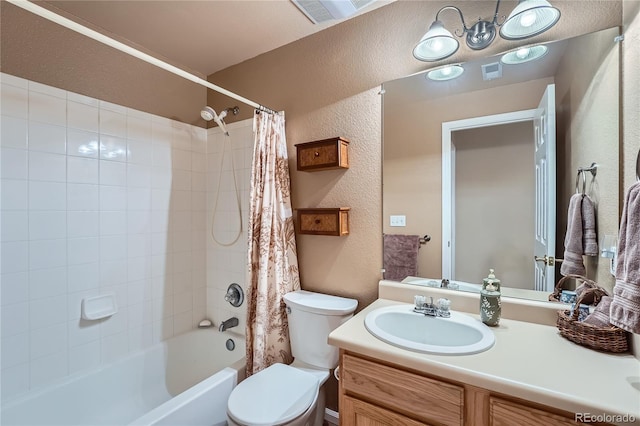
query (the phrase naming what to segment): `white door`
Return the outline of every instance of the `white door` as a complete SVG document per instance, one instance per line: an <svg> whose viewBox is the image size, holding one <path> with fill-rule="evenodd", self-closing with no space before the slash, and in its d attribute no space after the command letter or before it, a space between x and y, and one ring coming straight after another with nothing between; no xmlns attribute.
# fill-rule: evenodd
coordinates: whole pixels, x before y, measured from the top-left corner
<svg viewBox="0 0 640 426"><path fill-rule="evenodd" d="M442 123L442 278L455 280L455 212L455 145L451 134L456 131L528 121L533 122L536 116L537 109L530 109L487 116L483 116Z"/></svg>
<svg viewBox="0 0 640 426"><path fill-rule="evenodd" d="M555 284L555 248L556 170L556 156L555 152L556 134L555 105L555 85L548 85L538 107L534 121L535 153L535 245L534 252L535 290L552 292Z"/></svg>

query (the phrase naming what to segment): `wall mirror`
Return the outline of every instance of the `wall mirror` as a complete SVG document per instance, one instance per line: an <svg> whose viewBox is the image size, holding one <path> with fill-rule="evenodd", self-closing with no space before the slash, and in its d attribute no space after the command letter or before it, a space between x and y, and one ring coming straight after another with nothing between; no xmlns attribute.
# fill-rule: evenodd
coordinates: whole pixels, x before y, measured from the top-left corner
<svg viewBox="0 0 640 426"><path fill-rule="evenodd" d="M417 275L402 280L408 284L433 285L444 277L459 283L459 290L478 291L478 285L492 267L501 280L505 295L544 300L559 277L560 263L563 257L569 199L577 190L585 192L596 204L598 241L617 235L619 212L619 45L616 41L620 29L616 27L546 44L547 53L537 60L511 65L500 63L501 54L461 64L465 71L459 78L445 81L430 81L424 72L383 84L383 234L429 235L431 239L419 249ZM612 288L614 280L609 271L610 259L594 255L584 260L587 275L605 287ZM540 141L541 128L556 138L549 157L536 162L536 140ZM554 111L544 118L536 116L543 108L543 98ZM578 169L596 163L598 172L579 175ZM537 254L560 259L556 263L533 260ZM404 226L391 226L391 216L404 217ZM535 251L543 231L544 253ZM540 207L535 198L548 200ZM541 164L548 169L541 174Z"/></svg>

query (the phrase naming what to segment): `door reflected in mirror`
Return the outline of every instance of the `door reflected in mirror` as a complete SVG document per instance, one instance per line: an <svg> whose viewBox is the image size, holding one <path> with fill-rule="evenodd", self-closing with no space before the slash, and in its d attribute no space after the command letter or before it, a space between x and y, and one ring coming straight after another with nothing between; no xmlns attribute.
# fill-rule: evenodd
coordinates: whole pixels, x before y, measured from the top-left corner
<svg viewBox="0 0 640 426"><path fill-rule="evenodd" d="M419 249L417 275L428 280L413 280L418 284L443 278L474 284L479 284L491 268L496 270L504 287L523 290L513 294L544 301L559 277L560 262L563 257L569 199L576 192L575 179L578 168L598 163L597 176L588 175L585 192L597 206L597 239L618 233L619 198L618 148L619 144L618 47L614 40L619 31L618 27L550 43L548 53L538 60L515 65L502 65L502 78L483 80L482 65L500 62L500 55L462 64L466 71L457 79L437 82L426 79L424 73L384 83L383 105L383 234L432 235L432 240ZM609 258L584 257L587 276L606 288L612 289L614 282L609 269ZM550 86L555 89L554 113L543 118L532 116L544 109L541 100ZM548 140L555 135L556 145L545 159L535 158L542 141ZM391 215L405 215L406 227L389 226ZM499 126L490 119L507 117ZM535 262L546 257L559 262Z"/></svg>

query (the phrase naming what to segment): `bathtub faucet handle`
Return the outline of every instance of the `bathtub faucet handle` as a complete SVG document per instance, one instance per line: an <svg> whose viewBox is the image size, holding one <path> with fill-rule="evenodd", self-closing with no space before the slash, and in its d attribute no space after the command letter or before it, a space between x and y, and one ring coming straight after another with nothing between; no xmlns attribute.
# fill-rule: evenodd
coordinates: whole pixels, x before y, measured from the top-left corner
<svg viewBox="0 0 640 426"><path fill-rule="evenodd" d="M224 297L225 301L229 302L232 306L237 307L241 306L244 300L244 294L242 288L236 283L230 284Z"/></svg>

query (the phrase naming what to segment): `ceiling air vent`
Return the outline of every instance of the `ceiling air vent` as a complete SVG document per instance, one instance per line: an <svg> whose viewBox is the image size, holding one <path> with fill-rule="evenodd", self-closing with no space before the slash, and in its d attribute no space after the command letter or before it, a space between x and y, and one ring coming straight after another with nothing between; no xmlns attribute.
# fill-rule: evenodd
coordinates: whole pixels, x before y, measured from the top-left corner
<svg viewBox="0 0 640 426"><path fill-rule="evenodd" d="M481 66L482 70L483 79L484 81L500 78L502 77L502 64L499 62L494 62L496 63L485 64Z"/></svg>
<svg viewBox="0 0 640 426"><path fill-rule="evenodd" d="M316 24L335 19L342 19L351 16L374 1L375 0L291 0L312 22Z"/></svg>

